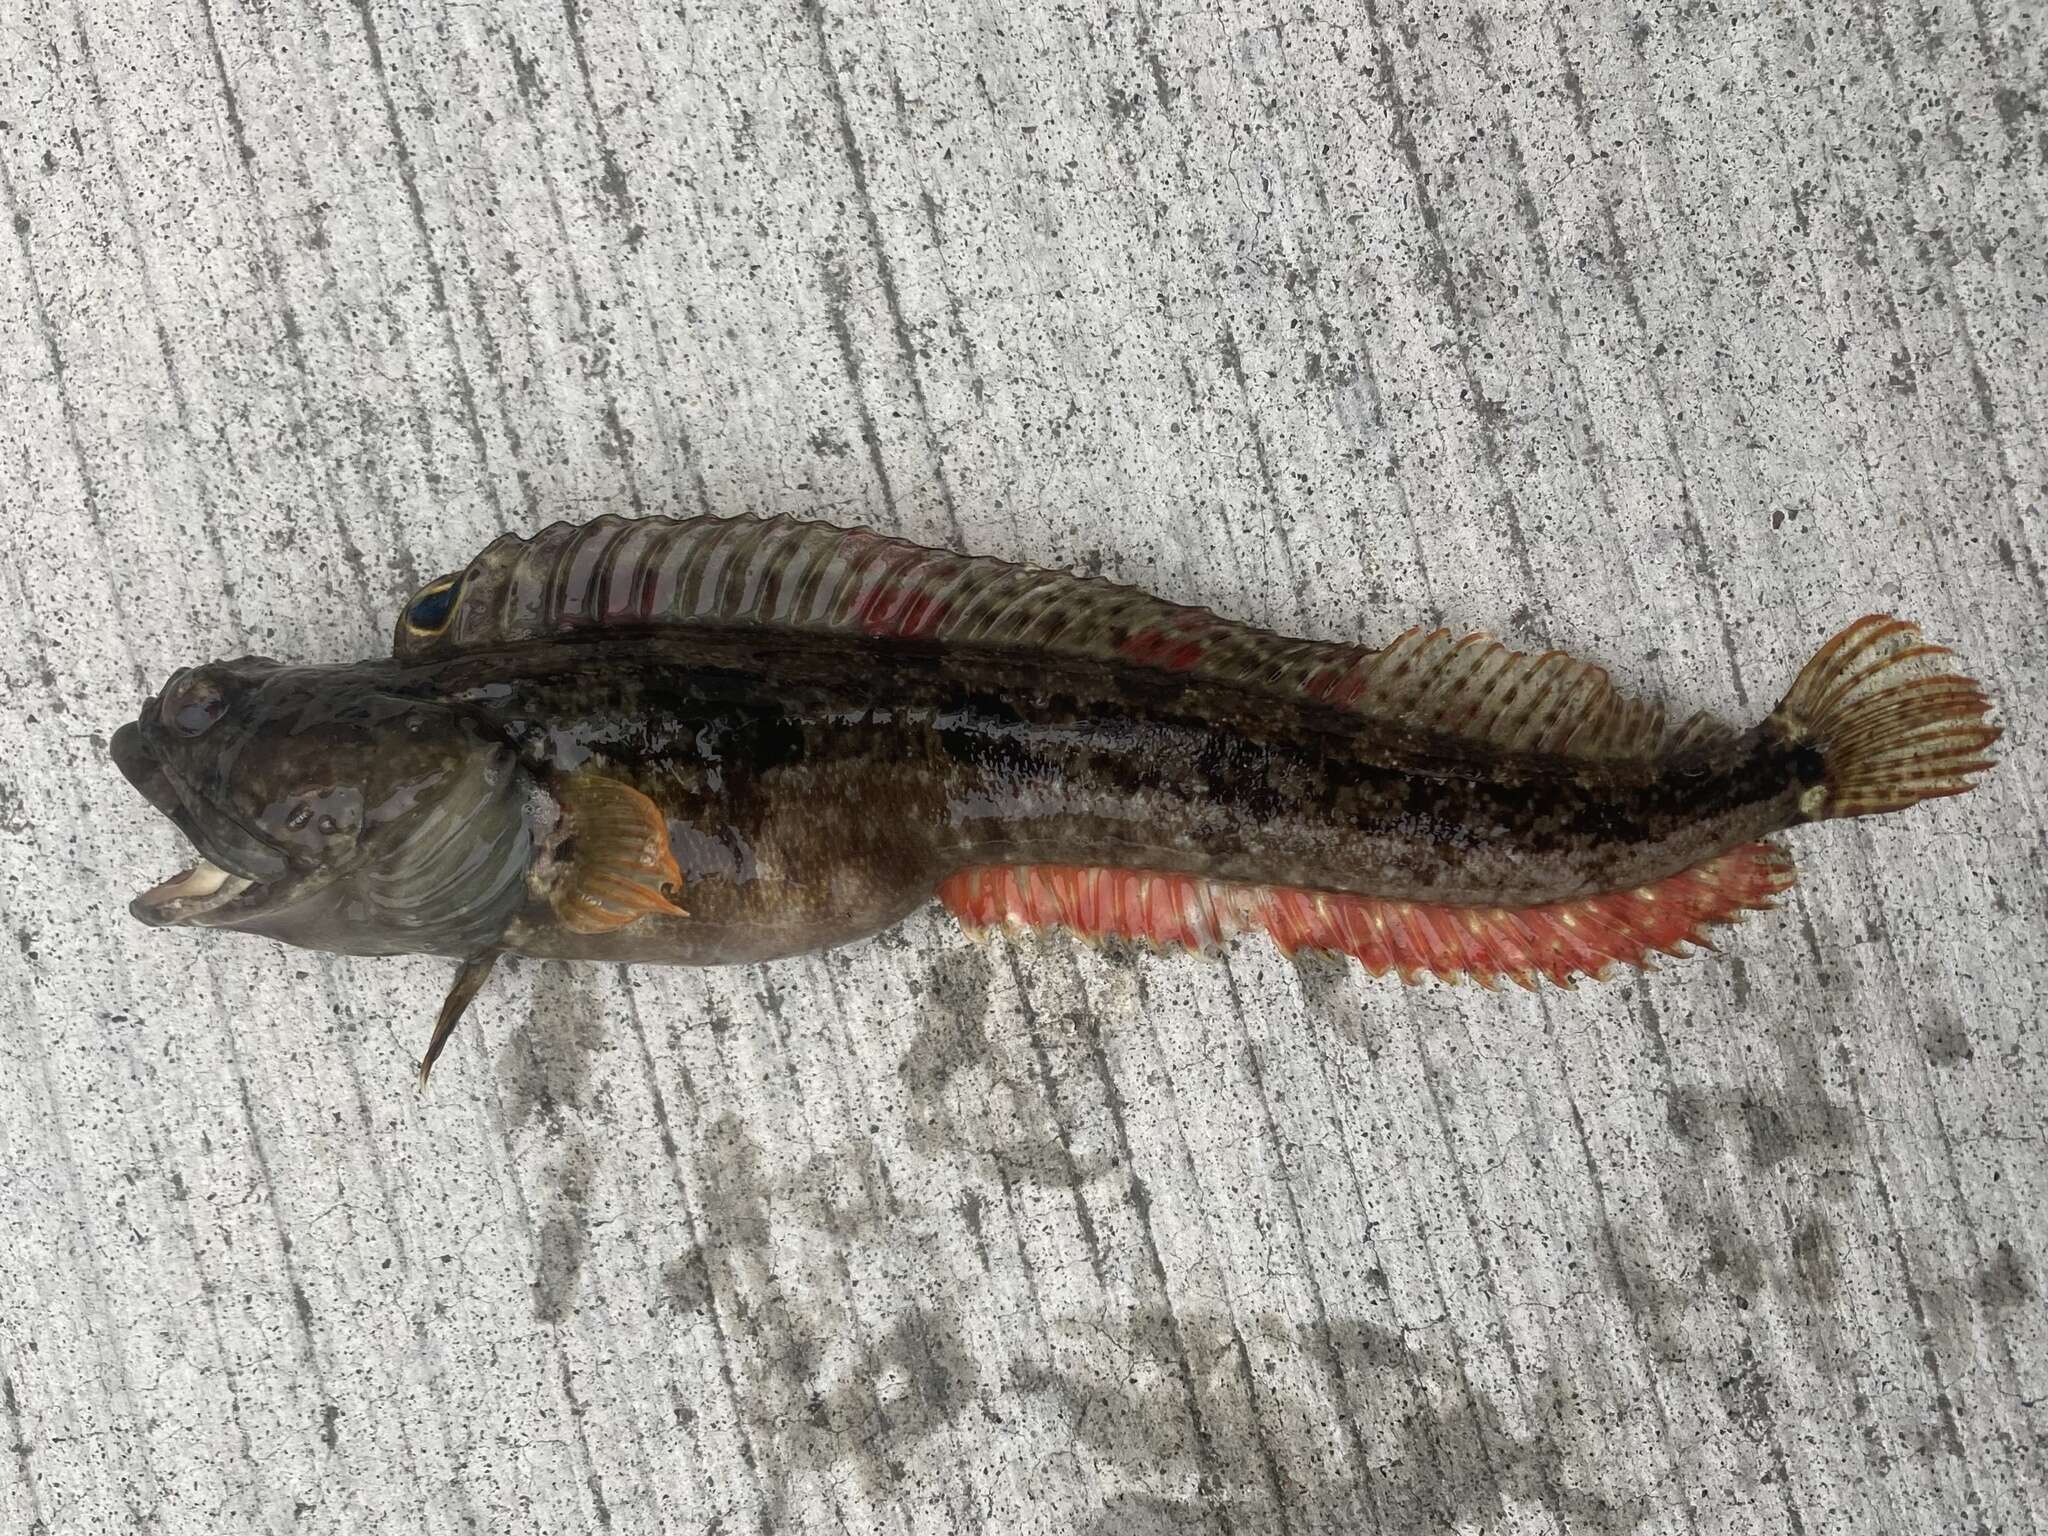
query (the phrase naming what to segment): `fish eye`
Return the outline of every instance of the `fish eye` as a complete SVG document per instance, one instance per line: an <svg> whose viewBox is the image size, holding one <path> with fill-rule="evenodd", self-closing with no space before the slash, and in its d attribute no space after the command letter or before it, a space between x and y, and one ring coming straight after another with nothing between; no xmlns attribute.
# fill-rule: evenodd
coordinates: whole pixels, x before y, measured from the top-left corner
<svg viewBox="0 0 2048 1536"><path fill-rule="evenodd" d="M404 615L406 627L415 634L432 635L440 633L447 625L456 605L463 582L461 575L439 579L419 591L408 605Z"/></svg>
<svg viewBox="0 0 2048 1536"><path fill-rule="evenodd" d="M176 682L164 695L159 711L164 724L186 737L196 737L204 733L224 712L226 703L225 695L219 686L202 675L194 673Z"/></svg>

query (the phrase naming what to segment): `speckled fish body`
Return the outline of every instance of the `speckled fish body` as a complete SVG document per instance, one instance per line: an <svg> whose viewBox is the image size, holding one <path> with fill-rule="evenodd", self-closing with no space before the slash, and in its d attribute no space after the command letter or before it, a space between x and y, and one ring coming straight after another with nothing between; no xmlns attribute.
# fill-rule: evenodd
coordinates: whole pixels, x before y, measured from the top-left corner
<svg viewBox="0 0 2048 1536"><path fill-rule="evenodd" d="M1966 788L1993 736L1982 695L1907 624L1871 617L1835 637L1767 720L1741 732L1699 715L1676 728L1571 657L1517 655L1485 637L1412 632L1377 650L1290 640L1115 587L811 523L605 519L498 544L406 605L392 658L323 669L246 661L181 672L113 744L122 770L201 847L203 865L137 899L145 921L243 929L340 952L449 954L467 962L454 1014L497 954L711 965L799 953L876 933L937 894L969 925L1055 926L1171 944L1208 945L1244 928L1413 975L1562 981L1673 949L1782 888L1790 865L1759 838L1802 822L1886 810Z"/></svg>
<svg viewBox="0 0 2048 1536"><path fill-rule="evenodd" d="M1235 685L1125 664L953 650L930 643L722 632L675 640L560 639L391 673L382 686L480 711L544 783L595 767L641 792L662 811L688 914L578 934L529 911L503 947L554 956L713 964L791 954L868 935L929 899L946 876L975 865L1099 864L1436 902L1530 904L1645 882L1800 818L1798 796L1821 780L1812 750L1753 735L1672 762L1623 766L1471 753L1451 739L1386 729L1311 698L1275 700Z"/></svg>

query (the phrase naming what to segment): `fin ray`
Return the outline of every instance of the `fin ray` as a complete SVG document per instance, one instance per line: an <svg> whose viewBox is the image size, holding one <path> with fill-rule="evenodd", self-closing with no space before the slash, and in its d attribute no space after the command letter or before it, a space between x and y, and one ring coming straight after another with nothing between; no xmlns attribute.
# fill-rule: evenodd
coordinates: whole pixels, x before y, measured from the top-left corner
<svg viewBox="0 0 2048 1536"><path fill-rule="evenodd" d="M1542 979L1567 988L1579 976L1602 977L1619 965L1650 970L1654 954L1683 955L1687 944L1711 948L1705 929L1767 906L1794 881L1790 858L1769 843L1746 844L1650 885L1519 909L1401 901L1292 887L1208 881L1193 875L1089 866L977 866L957 872L939 886L939 899L968 929L1062 927L1093 939L1112 935L1159 945L1211 950L1237 933L1263 931L1286 953L1315 950L1356 958L1376 978L1392 970L1411 985L1427 973L1452 984L1467 977L1491 989L1504 979L1531 989Z"/></svg>
<svg viewBox="0 0 2048 1536"><path fill-rule="evenodd" d="M613 515L495 541L462 572L434 579L407 607L395 633L394 654L409 658L608 628L677 629L758 625L806 632L920 641L1125 662L1221 679L1276 695L1310 695L1391 725L1446 734L1494 749L1595 759L1647 759L1667 746L1662 708L1621 695L1604 670L1554 650L1525 656L1483 633L1412 629L1380 649L1290 638L1110 582L929 548L869 531L789 518L625 518Z"/></svg>
<svg viewBox="0 0 2048 1536"><path fill-rule="evenodd" d="M427 1087L434 1067L458 1023L489 976L497 960L497 951L488 951L464 961L437 1015L428 1046L418 1067L416 1085L421 1091Z"/></svg>
<svg viewBox="0 0 2048 1536"><path fill-rule="evenodd" d="M541 878L551 905L565 927L576 933L603 933L653 914L681 917L688 914L667 894L681 885L681 873L669 845L666 819L652 800L629 785L592 771L572 777L554 791L562 809L562 821L548 850Z"/></svg>
<svg viewBox="0 0 2048 1536"><path fill-rule="evenodd" d="M1990 704L1979 683L1949 667L1950 650L1923 640L1917 625L1890 615L1872 614L1858 619L1825 642L1806 665L1770 719L1781 734L1794 741L1811 741L1820 751L1824 784L1817 819L1858 816L1903 809L1921 800L1963 794L1993 762L1983 754L2003 733L1987 722Z"/></svg>

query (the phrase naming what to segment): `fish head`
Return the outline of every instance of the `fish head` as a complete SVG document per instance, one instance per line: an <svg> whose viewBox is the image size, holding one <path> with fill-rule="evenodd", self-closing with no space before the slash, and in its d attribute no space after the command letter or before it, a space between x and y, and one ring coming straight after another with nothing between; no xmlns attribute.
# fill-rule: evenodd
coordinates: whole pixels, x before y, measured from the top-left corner
<svg viewBox="0 0 2048 1536"><path fill-rule="evenodd" d="M393 694L373 668L284 666L264 658L244 658L179 671L111 740L111 756L125 778L190 839L200 856L196 864L134 898L130 912L146 924L257 932L303 946L349 953L473 953L497 935L516 903L533 848L527 778L513 749L485 721L454 705Z"/></svg>

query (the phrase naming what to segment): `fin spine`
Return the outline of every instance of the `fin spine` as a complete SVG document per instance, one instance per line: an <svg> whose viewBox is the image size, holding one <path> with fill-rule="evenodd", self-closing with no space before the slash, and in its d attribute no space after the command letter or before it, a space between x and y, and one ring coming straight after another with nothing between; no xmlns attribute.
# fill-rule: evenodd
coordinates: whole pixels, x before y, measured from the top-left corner
<svg viewBox="0 0 2048 1536"><path fill-rule="evenodd" d="M908 640L1138 664L1178 674L1199 674L1277 696L1306 694L1389 726L1444 734L1502 751L1628 761L1654 759L1667 745L1662 708L1620 694L1603 669L1556 651L1516 653L1488 634L1412 629L1381 648L1289 638L1106 581L921 546L873 532L790 518L605 518L498 539L459 573L434 579L413 601L419 604L441 590L460 590L461 599L431 627L401 623L393 645L403 658L607 629L668 630L749 625L880 640Z"/></svg>

